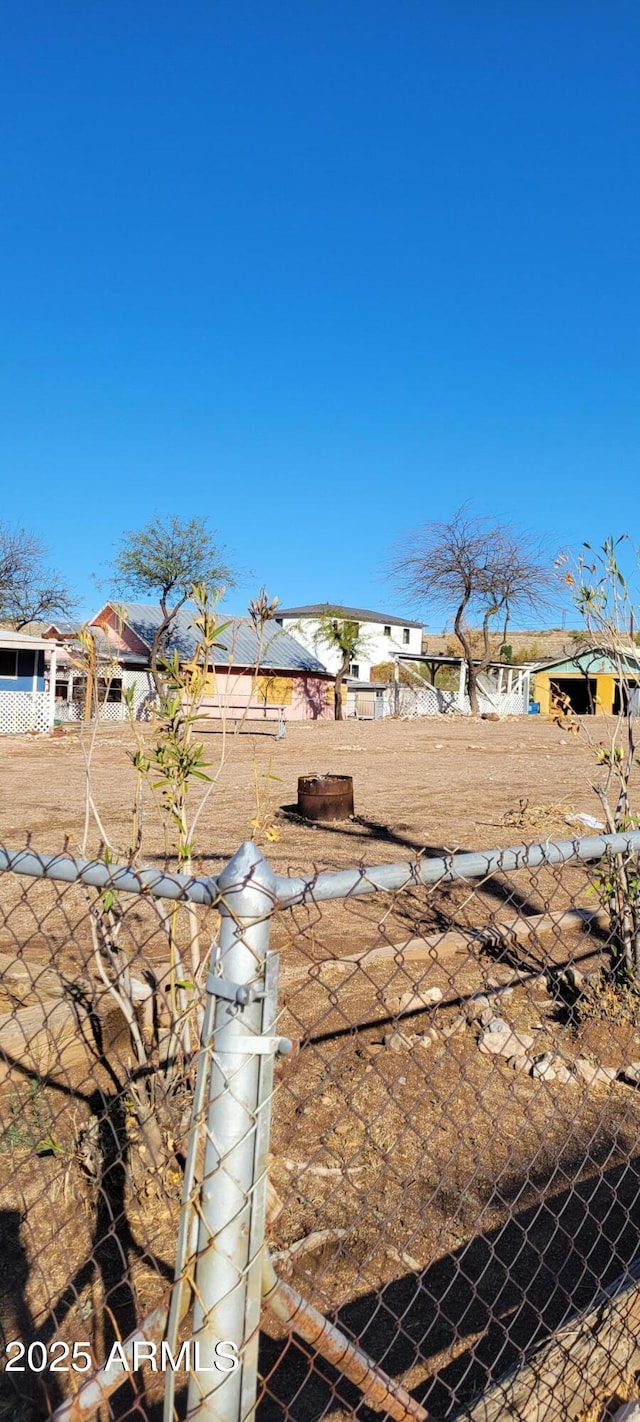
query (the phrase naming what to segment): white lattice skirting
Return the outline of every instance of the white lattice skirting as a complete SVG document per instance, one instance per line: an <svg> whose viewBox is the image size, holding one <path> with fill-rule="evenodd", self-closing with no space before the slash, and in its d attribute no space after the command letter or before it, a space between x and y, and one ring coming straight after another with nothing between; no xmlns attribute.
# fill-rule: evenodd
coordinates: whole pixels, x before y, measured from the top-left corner
<svg viewBox="0 0 640 1422"><path fill-rule="evenodd" d="M84 706L74 701L69 702L60 700L56 702L55 716L57 720L69 722L78 722L82 720L84 715ZM99 710L99 721L121 722L127 718L127 709L124 703L113 702L100 705Z"/></svg>
<svg viewBox="0 0 640 1422"><path fill-rule="evenodd" d="M49 694L45 692L36 692L0 691L0 734L23 734L27 732L47 732L51 727L51 708Z"/></svg>
<svg viewBox="0 0 640 1422"><path fill-rule="evenodd" d="M55 706L55 720L66 722L78 722L82 720L84 715L84 708L82 704L72 701L57 700ZM125 702L108 702L100 705L98 716L99 722L123 722L128 720L129 714ZM154 697L144 694L134 700L133 715L135 720L142 721L149 719L153 708Z"/></svg>
<svg viewBox="0 0 640 1422"><path fill-rule="evenodd" d="M461 704L457 692L424 687L419 689L402 688L400 692L399 705L399 715L404 716L435 716L454 712L470 713L470 703L466 693ZM524 695L515 693L495 693L489 698L479 688L478 695L479 709L481 713L496 712L501 715L523 715L528 710ZM394 693L389 692L387 714L393 714L394 706Z"/></svg>

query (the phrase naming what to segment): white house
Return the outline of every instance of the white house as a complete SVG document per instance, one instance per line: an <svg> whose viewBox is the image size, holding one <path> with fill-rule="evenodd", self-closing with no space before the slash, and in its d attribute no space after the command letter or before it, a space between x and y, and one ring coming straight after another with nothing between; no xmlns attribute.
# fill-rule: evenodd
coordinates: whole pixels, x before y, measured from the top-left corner
<svg viewBox="0 0 640 1422"><path fill-rule="evenodd" d="M399 653L420 655L422 650L422 623L370 610L327 603L277 609L276 622L318 657L327 669L334 674L338 671L341 659L338 651L327 646L319 636L322 619L329 614L359 624L361 650L350 666L349 677L355 681L369 683L372 666L391 661Z"/></svg>

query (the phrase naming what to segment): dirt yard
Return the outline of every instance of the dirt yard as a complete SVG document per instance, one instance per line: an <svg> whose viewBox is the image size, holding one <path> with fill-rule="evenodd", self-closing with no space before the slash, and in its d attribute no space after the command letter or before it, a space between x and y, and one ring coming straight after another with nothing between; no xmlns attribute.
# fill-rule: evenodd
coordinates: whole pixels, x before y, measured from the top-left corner
<svg viewBox="0 0 640 1422"><path fill-rule="evenodd" d="M279 1272L367 1349L439 1419L456 1413L628 1265L638 1252L640 1096L623 1071L640 1053L640 1024L578 1020L562 984L567 963L588 971L606 950L606 932L595 921L535 929L548 910L598 910L589 871L524 871L473 886L452 884L281 914L281 1030L296 1040L297 1054L278 1063L270 1177L283 1206L271 1223L270 1240ZM586 733L603 740L607 725L593 722L576 739L537 717L495 723L472 720L291 725L283 743L261 732L228 737L210 729L203 738L217 778L198 827L198 871L216 874L259 819L264 852L280 873L377 863L429 853L574 837L586 828L565 816L600 813L593 789L595 755ZM81 1082L72 1063L63 1086L24 1067L28 1080L6 1082L2 1095L0 1244L10 1261L0 1319L11 1338L34 1328L39 1336L90 1337L103 1350L108 1309L124 1330L160 1299L171 1272L180 1185L179 1150L153 1190L123 1167L132 1146L121 1095L96 1075ZM83 833L85 765L77 732L46 741L24 738L4 742L0 840L10 846L79 853ZM260 1421L372 1418L355 1391L265 1317ZM71 937L82 972L85 928L70 933L72 895L67 890L39 929L50 885L31 886L26 899L16 898L6 876L0 916L0 951L23 953L27 964L72 970ZM128 731L106 728L96 740L90 780L98 814L114 846L126 853L134 788ZM295 814L298 776L316 771L353 775L356 815L344 823L313 828ZM482 1045L484 1029L472 1006L478 994L511 1033L525 1034L532 1059L551 1067L536 1075ZM150 798L145 808L143 860L155 864L166 858L160 817ZM148 964L160 960L140 912L146 905L132 900L126 914ZM37 1397L15 1411L15 1394L0 1386L0 1414L28 1422L44 1414ZM346 954L384 948L386 955L345 969ZM596 1084L574 1072L577 1057L604 1070ZM93 1167L85 1158L93 1117L101 1134ZM142 1410L149 1422L159 1417L158 1380ZM51 1132L60 1149L34 1155L34 1147ZM610 1396L605 1385L580 1399L587 1407ZM123 1419L134 1412L130 1395L111 1414ZM87 850L96 852L100 833L92 823ZM524 932L499 936L516 919ZM397 951L411 941L415 957Z"/></svg>
<svg viewBox="0 0 640 1422"><path fill-rule="evenodd" d="M599 808L591 787L595 772L595 756L587 737L596 742L606 735L606 723L584 718L580 736L574 737L536 716L494 722L468 719L289 724L285 740L277 742L272 731L223 736L219 730L205 730L202 738L216 783L197 829L198 862L202 872L216 872L252 830L250 822L256 814L256 783L274 813L279 840L268 845L267 855L279 873L379 862L410 856L421 849L475 849L573 833L563 814L582 811L599 818ZM0 804L0 841L11 847L23 846L27 832L41 851L59 851L67 835L71 852L76 852L82 836L85 792L85 762L76 730L57 738L15 737L0 741L3 792ZM103 728L97 738L91 772L93 794L107 835L124 850L129 843L134 776L127 754L134 746L129 728ZM310 828L281 807L296 807L298 776L317 772L353 775L356 819L333 827ZM163 857L163 835L157 811L147 795L143 856L149 863ZM520 826L515 815L522 799L529 802ZM94 823L89 843L96 850L99 836Z"/></svg>

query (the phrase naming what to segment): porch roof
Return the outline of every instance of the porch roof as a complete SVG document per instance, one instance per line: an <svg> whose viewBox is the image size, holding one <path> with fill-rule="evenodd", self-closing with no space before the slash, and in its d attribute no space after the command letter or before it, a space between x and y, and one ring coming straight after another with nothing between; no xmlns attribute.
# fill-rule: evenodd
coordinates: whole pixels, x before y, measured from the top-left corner
<svg viewBox="0 0 640 1422"><path fill-rule="evenodd" d="M11 629L1 628L0 633L0 647L7 648L14 648L18 650L30 649L35 650L50 650L52 646L52 639L47 639Z"/></svg>

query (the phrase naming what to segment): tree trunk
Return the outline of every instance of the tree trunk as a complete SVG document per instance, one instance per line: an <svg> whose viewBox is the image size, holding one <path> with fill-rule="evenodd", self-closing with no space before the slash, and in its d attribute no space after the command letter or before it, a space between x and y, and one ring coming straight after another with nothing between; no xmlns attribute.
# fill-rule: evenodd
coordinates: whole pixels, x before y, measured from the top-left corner
<svg viewBox="0 0 640 1422"><path fill-rule="evenodd" d="M344 675L341 669L336 675L334 687L334 718L339 721L343 721L343 710L341 690Z"/></svg>
<svg viewBox="0 0 640 1422"><path fill-rule="evenodd" d="M468 692L471 712L478 715L479 709L477 686L477 677L473 661L471 647L465 635L463 621L464 613L469 599L467 596L457 609L454 624L454 632L462 647L467 665L468 685Z"/></svg>
<svg viewBox="0 0 640 1422"><path fill-rule="evenodd" d="M491 650L489 640L489 627L490 619L497 614L500 609L500 605L496 603L487 609L484 615L482 627L484 650L483 664L487 667L491 659Z"/></svg>
<svg viewBox="0 0 640 1422"><path fill-rule="evenodd" d="M150 670L157 696L161 700L164 694L165 689L162 677L158 669L158 661L164 640L167 633L171 628L177 612L187 600L186 594L171 608L167 607L165 592L160 599L160 605L162 613L162 620L155 632L150 651Z"/></svg>
<svg viewBox="0 0 640 1422"><path fill-rule="evenodd" d="M344 678L348 671L351 660L351 651L344 651L341 665L335 677L334 704L334 718L339 721L343 721L343 710L341 690Z"/></svg>

